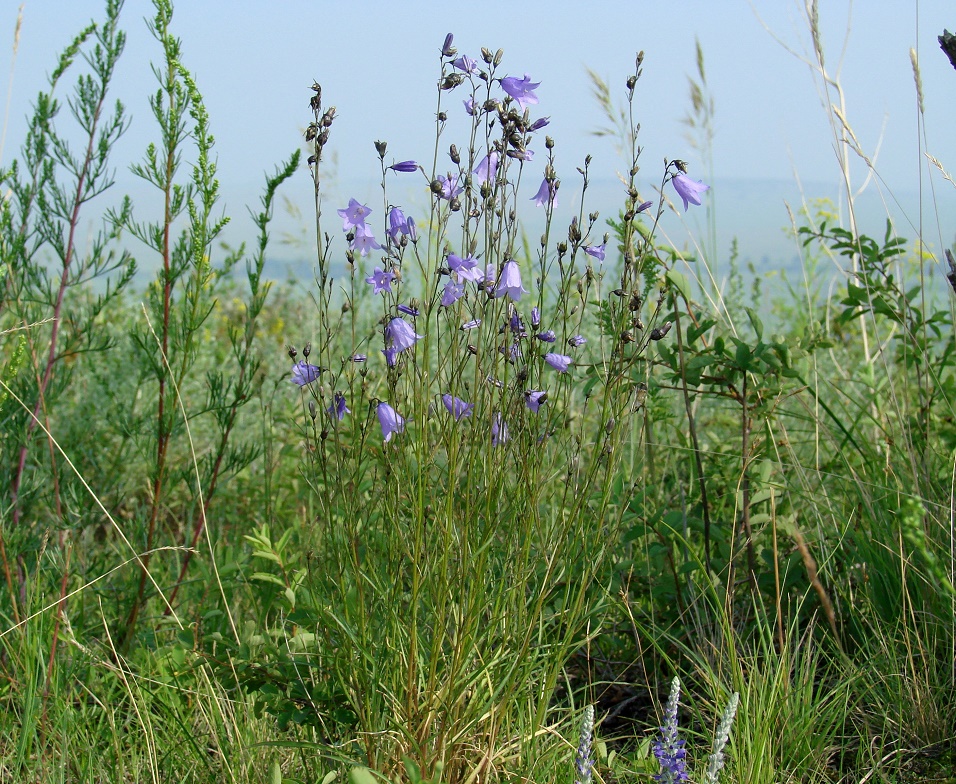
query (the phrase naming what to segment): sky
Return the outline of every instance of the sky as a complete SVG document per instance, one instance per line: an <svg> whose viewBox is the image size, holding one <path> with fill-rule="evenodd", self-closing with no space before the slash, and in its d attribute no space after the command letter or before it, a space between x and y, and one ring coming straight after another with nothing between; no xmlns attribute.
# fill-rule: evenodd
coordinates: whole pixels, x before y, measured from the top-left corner
<svg viewBox="0 0 956 784"><path fill-rule="evenodd" d="M737 235L749 256L767 256L761 244L782 239L789 204L805 196L836 196L839 173L818 79L805 61L812 53L803 0L649 0L453 3L307 0L178 0L172 26L182 41L184 64L196 78L211 116L225 211L236 219L230 238L249 236L246 204L255 205L264 174L301 145L313 79L322 85L325 104L338 107L329 145L335 164L331 201L374 197L378 170L373 141L388 141L388 159L432 161L438 53L445 34L453 31L458 51L479 58L481 46L504 49L503 70L541 82L534 116L550 116L548 134L555 138L558 174L567 185L589 152L603 215L619 192L613 177L625 166L611 141L592 134L604 122L591 92L588 67L605 78L620 101L638 49L645 51L644 72L636 91L645 191L660 181L664 158L687 160L692 176L712 183L723 248ZM880 176L866 194L877 220L885 221L885 201L910 239L923 216L924 237L936 247L953 244L953 185L929 174L923 158L910 48L918 51L925 111L925 150L956 172L956 72L937 46L942 28L956 29L956 8L951 0L819 0L827 69L840 78L849 122ZM10 63L0 166L9 165L23 139L31 104L44 85L59 52L88 21L102 18L103 1L24 0L17 55L12 50L20 0L0 0L0 56ZM148 199L128 168L158 136L146 102L156 83L149 67L161 54L144 21L154 13L148 0L126 0L121 19L129 40L112 96L125 102L133 122L116 150L115 193ZM695 41L700 41L716 114L712 172L705 169L681 122L689 111L688 78L696 75ZM283 193L307 216L311 183L304 169ZM865 183L866 165L854 160L852 170L856 186ZM301 222L280 214L279 229L294 232ZM452 95L448 112L460 109L460 98Z"/></svg>

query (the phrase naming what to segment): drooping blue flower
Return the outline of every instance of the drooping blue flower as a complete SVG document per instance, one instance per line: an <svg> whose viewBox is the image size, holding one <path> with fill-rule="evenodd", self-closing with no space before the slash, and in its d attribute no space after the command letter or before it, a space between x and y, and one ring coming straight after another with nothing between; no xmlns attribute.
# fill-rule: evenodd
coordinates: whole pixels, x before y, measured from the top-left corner
<svg viewBox="0 0 956 784"><path fill-rule="evenodd" d="M585 253L603 262L606 256L606 243L602 243L601 245L593 246L587 246L583 249Z"/></svg>
<svg viewBox="0 0 956 784"><path fill-rule="evenodd" d="M509 320L509 327L512 333L520 337L526 337L527 335L524 325L516 309L511 312Z"/></svg>
<svg viewBox="0 0 956 784"><path fill-rule="evenodd" d="M525 398L527 407L534 413L538 413L540 406L547 401L547 394L545 391L531 390L525 391Z"/></svg>
<svg viewBox="0 0 956 784"><path fill-rule="evenodd" d="M326 410L330 417L336 418L338 421L342 421L347 413L352 413L346 404L346 399L343 393L335 391L332 404Z"/></svg>
<svg viewBox="0 0 956 784"><path fill-rule="evenodd" d="M446 408L456 421L469 417L472 413L475 404L466 402L456 396L447 393L442 395L442 402Z"/></svg>
<svg viewBox="0 0 956 784"><path fill-rule="evenodd" d="M384 349L383 348L382 352L385 358L388 367L394 367L396 363L397 357L399 352L396 348L392 347L388 347Z"/></svg>
<svg viewBox="0 0 956 784"><path fill-rule="evenodd" d="M504 264L493 296L497 298L506 294L514 301L520 301L522 294L530 293L523 288L520 275L520 270L516 261L512 260L508 260Z"/></svg>
<svg viewBox="0 0 956 784"><path fill-rule="evenodd" d="M573 359L570 356L549 352L544 357L546 363L554 369L562 373L567 372Z"/></svg>
<svg viewBox="0 0 956 784"><path fill-rule="evenodd" d="M396 172L409 173L417 171L419 168L419 164L413 160L407 160L389 166L388 168Z"/></svg>
<svg viewBox="0 0 956 784"><path fill-rule="evenodd" d="M398 244L401 235L408 235L410 231L408 223L409 219L405 215L401 209L397 207L393 207L390 211L388 216L389 222L388 234L394 243Z"/></svg>
<svg viewBox="0 0 956 784"><path fill-rule="evenodd" d="M386 342L388 346L398 352L400 352L412 347L416 342L425 336L416 333L413 327L400 317L395 317L389 321L385 331Z"/></svg>
<svg viewBox="0 0 956 784"><path fill-rule="evenodd" d="M418 308L403 304L396 305L398 311L410 316L414 318L420 316L420 309Z"/></svg>
<svg viewBox="0 0 956 784"><path fill-rule="evenodd" d="M439 198L444 199L449 201L462 193L464 189L458 185L458 177L453 175L438 175L437 180L440 184Z"/></svg>
<svg viewBox="0 0 956 784"><path fill-rule="evenodd" d="M637 213L641 213L649 209L654 203L650 201L645 201L638 206L636 210Z"/></svg>
<svg viewBox="0 0 956 784"><path fill-rule="evenodd" d="M531 326L536 329L540 324L540 310L537 306L533 306L531 310Z"/></svg>
<svg viewBox="0 0 956 784"><path fill-rule="evenodd" d="M388 442L394 433L403 433L405 425L405 419L397 413L395 409L389 404L384 402L380 402L376 410L385 442Z"/></svg>
<svg viewBox="0 0 956 784"><path fill-rule="evenodd" d="M366 256L373 250L381 249L382 246L377 242L369 229L365 225L355 227L354 232L354 237L351 247L353 251L359 251L362 257Z"/></svg>
<svg viewBox="0 0 956 784"><path fill-rule="evenodd" d="M453 45L454 37L452 33L448 33L444 40L441 52L444 57L453 57L456 52Z"/></svg>
<svg viewBox="0 0 956 784"><path fill-rule="evenodd" d="M363 363L367 361L367 355L358 353L351 356L351 361L354 363Z"/></svg>
<svg viewBox="0 0 956 784"><path fill-rule="evenodd" d="M462 258L454 254L448 254L447 261L449 269L457 275L459 279L477 283L483 279L483 274L475 259L469 256Z"/></svg>
<svg viewBox="0 0 956 784"><path fill-rule="evenodd" d="M293 365L291 382L300 386L308 385L320 377L323 368L310 364L304 359Z"/></svg>
<svg viewBox="0 0 956 784"><path fill-rule="evenodd" d="M528 128L528 132L534 132L549 125L550 123L550 117L543 117L534 121Z"/></svg>
<svg viewBox="0 0 956 784"><path fill-rule="evenodd" d="M501 86L504 91L516 101L522 110L539 102L537 97L533 91L539 87L541 82L535 83L531 82L529 75L526 73L523 79L519 79L515 77L506 77L501 80Z"/></svg>
<svg viewBox="0 0 956 784"><path fill-rule="evenodd" d="M585 344L588 340L582 335L578 334L568 339L568 344L573 347L578 347Z"/></svg>
<svg viewBox="0 0 956 784"><path fill-rule="evenodd" d="M492 446L498 446L507 442L510 438L508 427L506 423L504 422L500 413L495 413L491 429L492 442Z"/></svg>
<svg viewBox="0 0 956 784"><path fill-rule="evenodd" d="M336 211L343 219L343 232L365 226L365 218L373 211L366 206L361 204L354 198L350 198L348 207Z"/></svg>
<svg viewBox="0 0 956 784"><path fill-rule="evenodd" d="M536 337L543 342L550 343L554 343L556 340L556 333L552 330L548 330L537 334Z"/></svg>
<svg viewBox="0 0 956 784"><path fill-rule="evenodd" d="M499 155L497 151L492 151L483 158L473 171L476 176L476 182L480 185L488 181L494 181L498 165Z"/></svg>
<svg viewBox="0 0 956 784"><path fill-rule="evenodd" d="M479 70L478 62L466 55L461 55L452 62L453 67L465 73L473 74L477 74Z"/></svg>
<svg viewBox="0 0 956 784"><path fill-rule="evenodd" d="M373 294L378 294L384 291L391 292L390 283L396 277L391 270L385 271L379 267L375 267L373 274L364 278L367 284L373 285Z"/></svg>
<svg viewBox="0 0 956 784"><path fill-rule="evenodd" d="M449 280L444 286L440 303L443 307L448 307L455 303L460 297L464 295L464 284Z"/></svg>
<svg viewBox="0 0 956 784"><path fill-rule="evenodd" d="M476 107L476 103L474 97L469 97L463 101L464 107L468 115L474 116Z"/></svg>
<svg viewBox="0 0 956 784"><path fill-rule="evenodd" d="M461 325L460 330L463 331L468 331L479 327L481 323L481 319L475 319L465 323Z"/></svg>
<svg viewBox="0 0 956 784"><path fill-rule="evenodd" d="M549 182L545 177L541 183L537 192L531 199L537 206L546 207L549 203L553 206L557 206L556 191L557 193L557 181Z"/></svg>
<svg viewBox="0 0 956 784"><path fill-rule="evenodd" d="M701 206L701 195L711 187L702 182L694 180L685 174L679 173L674 176L672 180L675 190L681 198L683 202L684 210L686 212L690 204Z"/></svg>

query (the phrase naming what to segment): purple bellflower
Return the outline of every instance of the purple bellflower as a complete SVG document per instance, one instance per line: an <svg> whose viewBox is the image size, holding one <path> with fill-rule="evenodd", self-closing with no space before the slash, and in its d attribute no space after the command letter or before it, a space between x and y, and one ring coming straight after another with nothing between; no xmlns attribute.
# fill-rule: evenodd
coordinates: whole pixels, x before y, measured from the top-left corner
<svg viewBox="0 0 956 784"><path fill-rule="evenodd" d="M537 306L533 306L531 310L531 317L530 321L532 328L537 328L540 324L541 319L540 316L540 310Z"/></svg>
<svg viewBox="0 0 956 784"><path fill-rule="evenodd" d="M365 225L355 227L354 232L355 232L351 247L353 251L357 250L363 258L373 250L378 250L382 247L375 239L375 238Z"/></svg>
<svg viewBox="0 0 956 784"><path fill-rule="evenodd" d="M464 284L449 280L444 286L440 302L441 306L448 307L455 303L458 299L464 295Z"/></svg>
<svg viewBox="0 0 956 784"><path fill-rule="evenodd" d="M549 352L544 357L546 363L554 369L562 373L567 372L573 359L570 356Z"/></svg>
<svg viewBox="0 0 956 784"><path fill-rule="evenodd" d="M401 209L397 207L393 207L390 211L388 216L389 222L388 234L394 243L398 244L401 235L408 235L409 231L408 220Z"/></svg>
<svg viewBox="0 0 956 784"><path fill-rule="evenodd" d="M593 257L603 262L606 256L606 243L602 243L601 245L593 246L586 246L583 251L588 255Z"/></svg>
<svg viewBox="0 0 956 784"><path fill-rule="evenodd" d="M354 198L350 198L348 208L336 210L343 219L343 231L347 231L351 229L365 226L365 218L373 211L366 206L361 204Z"/></svg>
<svg viewBox="0 0 956 784"><path fill-rule="evenodd" d="M684 174L680 173L674 176L672 180L674 187L676 191L683 201L684 211L686 212L690 204L701 206L701 195L711 187L699 181L694 180Z"/></svg>
<svg viewBox="0 0 956 784"><path fill-rule="evenodd" d="M531 199L537 206L546 207L549 203L553 206L557 206L557 201L556 197L557 187L556 181L549 183L547 179L543 179L536 194Z"/></svg>
<svg viewBox="0 0 956 784"><path fill-rule="evenodd" d="M587 342L587 339L582 335L578 334L568 339L568 344L573 347L579 347Z"/></svg>
<svg viewBox="0 0 956 784"><path fill-rule="evenodd" d="M442 46L441 53L444 57L453 57L456 52L453 45L454 37L453 33L448 33L445 38Z"/></svg>
<svg viewBox="0 0 956 784"><path fill-rule="evenodd" d="M549 125L550 123L550 117L543 117L536 120L528 127L528 131L533 133L534 132Z"/></svg>
<svg viewBox="0 0 956 784"><path fill-rule="evenodd" d="M482 159L474 170L478 184L480 185L488 181L494 181L498 165L499 155L497 151L492 151Z"/></svg>
<svg viewBox="0 0 956 784"><path fill-rule="evenodd" d="M396 172L409 173L417 171L419 168L419 164L413 160L407 160L389 166L388 168Z"/></svg>
<svg viewBox="0 0 956 784"><path fill-rule="evenodd" d="M481 324L481 319L476 319L463 323L459 329L462 331L469 331L473 329L478 328Z"/></svg>
<svg viewBox="0 0 956 784"><path fill-rule="evenodd" d="M416 342L425 336L416 333L413 327L400 317L397 317L390 320L385 331L386 342L395 351L400 352L412 347Z"/></svg>
<svg viewBox="0 0 956 784"><path fill-rule="evenodd" d="M343 420L346 414L351 413L350 409L346 406L346 399L343 393L337 391L334 394L333 402L326 410L329 416L341 421Z"/></svg>
<svg viewBox="0 0 956 784"><path fill-rule="evenodd" d="M466 55L462 55L452 62L453 67L465 73L473 74L477 74L479 70L477 62Z"/></svg>
<svg viewBox="0 0 956 784"><path fill-rule="evenodd" d="M476 107L476 103L474 97L469 97L463 101L464 107L468 115L474 116Z"/></svg>
<svg viewBox="0 0 956 784"><path fill-rule="evenodd" d="M441 184L441 189L438 197L449 201L462 193L464 189L458 185L458 176L452 176L438 175L437 180Z"/></svg>
<svg viewBox="0 0 956 784"><path fill-rule="evenodd" d="M686 766L687 751L684 747L685 741L678 738L678 727L677 720L680 685L679 679L675 676L665 708L664 722L661 728L661 740L654 743L652 750L660 765L660 773L653 776L656 780L665 784L673 784L690 781Z"/></svg>
<svg viewBox="0 0 956 784"><path fill-rule="evenodd" d="M392 347L387 348L382 350L384 356L388 367L394 367L396 363L396 359L399 352L396 348Z"/></svg>
<svg viewBox="0 0 956 784"><path fill-rule="evenodd" d="M403 313L412 317L416 317L420 315L420 309L409 305L401 304L397 304L397 310Z"/></svg>
<svg viewBox="0 0 956 784"><path fill-rule="evenodd" d="M492 442L492 446L498 446L507 442L510 438L509 432L507 424L503 421L500 413L496 413L494 417L491 429Z"/></svg>
<svg viewBox="0 0 956 784"><path fill-rule="evenodd" d="M500 80L502 89L518 103L519 107L523 110L530 105L538 104L538 99L533 91L540 86L540 82L536 83L531 82L529 75L527 73L522 80L515 77L506 77Z"/></svg>
<svg viewBox="0 0 956 784"><path fill-rule="evenodd" d="M642 202L637 208L635 212L640 213L647 211L653 204L653 202L649 201Z"/></svg>
<svg viewBox="0 0 956 784"><path fill-rule="evenodd" d="M457 422L472 415L475 403L468 403L455 396L446 393L442 395L442 401L445 407Z"/></svg>
<svg viewBox="0 0 956 784"><path fill-rule="evenodd" d="M504 263L501 274L494 292L494 297L500 297L506 294L514 301L520 301L522 294L530 293L523 288L520 276L520 270L516 261L509 260Z"/></svg>
<svg viewBox="0 0 956 784"><path fill-rule="evenodd" d="M454 254L449 254L447 258L449 269L457 275L459 279L477 283L483 279L483 274L475 259L469 256L462 258Z"/></svg>
<svg viewBox="0 0 956 784"><path fill-rule="evenodd" d="M386 444L394 433L404 433L405 419L399 415L392 406L384 402L380 402L377 407L377 415L380 423L384 439Z"/></svg>
<svg viewBox="0 0 956 784"><path fill-rule="evenodd" d="M556 340L556 333L552 330L548 330L537 334L536 337L543 342L550 343L554 343Z"/></svg>
<svg viewBox="0 0 956 784"><path fill-rule="evenodd" d="M351 361L354 363L363 363L367 361L367 355L358 353L351 356Z"/></svg>
<svg viewBox="0 0 956 784"><path fill-rule="evenodd" d="M299 386L305 386L318 379L323 368L309 364L306 360L302 360L293 366L291 382Z"/></svg>
<svg viewBox="0 0 956 784"><path fill-rule="evenodd" d="M534 413L538 413L540 406L546 402L547 398L547 393L544 391L530 390L525 392L525 398L527 407Z"/></svg>
<svg viewBox="0 0 956 784"><path fill-rule="evenodd" d="M375 267L373 274L364 278L367 284L373 285L373 294L378 294L385 291L391 292L390 283L395 277L394 273L390 270L384 271L379 267Z"/></svg>

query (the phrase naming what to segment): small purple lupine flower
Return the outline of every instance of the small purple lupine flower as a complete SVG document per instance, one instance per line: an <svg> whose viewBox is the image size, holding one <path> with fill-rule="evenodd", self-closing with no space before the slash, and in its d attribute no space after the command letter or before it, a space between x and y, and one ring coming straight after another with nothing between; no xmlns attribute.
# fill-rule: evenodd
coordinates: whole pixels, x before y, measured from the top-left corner
<svg viewBox="0 0 956 784"><path fill-rule="evenodd" d="M373 294L378 294L385 291L391 292L390 283L395 277L394 273L390 270L384 271L379 267L375 267L373 274L364 278L367 284L373 285Z"/></svg>
<svg viewBox="0 0 956 784"><path fill-rule="evenodd" d="M409 173L417 171L419 168L419 164L413 160L407 160L389 166L388 168L396 172Z"/></svg>
<svg viewBox="0 0 956 784"><path fill-rule="evenodd" d="M474 97L469 97L463 101L464 107L467 114L474 117L476 107L476 103Z"/></svg>
<svg viewBox="0 0 956 784"><path fill-rule="evenodd" d="M534 413L538 413L540 406L546 402L547 398L547 393L544 391L530 390L525 392L525 398L527 407Z"/></svg>
<svg viewBox="0 0 956 784"><path fill-rule="evenodd" d="M454 254L448 254L447 261L450 270L456 274L460 280L465 280L478 283L483 279L483 274L475 259L469 256L462 258Z"/></svg>
<svg viewBox="0 0 956 784"><path fill-rule="evenodd" d="M458 299L464 295L464 284L449 280L444 287L440 303L443 307L448 307L455 303Z"/></svg>
<svg viewBox="0 0 956 784"><path fill-rule="evenodd" d="M367 354L360 354L356 353L350 358L353 363L363 363L367 361Z"/></svg>
<svg viewBox="0 0 956 784"><path fill-rule="evenodd" d="M354 198L350 198L348 207L336 211L343 219L343 231L347 231L351 229L365 226L365 218L373 211L366 206L361 204Z"/></svg>
<svg viewBox="0 0 956 784"><path fill-rule="evenodd" d="M326 410L330 417L336 418L338 421L342 421L347 413L352 413L346 404L346 399L343 393L335 391L332 404Z"/></svg>
<svg viewBox="0 0 956 784"><path fill-rule="evenodd" d="M394 433L403 433L405 425L405 419L399 415L392 406L384 402L380 402L376 410L386 444Z"/></svg>
<svg viewBox="0 0 956 784"><path fill-rule="evenodd" d="M301 360L293 366L291 382L300 386L306 386L319 378L320 374L324 368L309 364L306 360Z"/></svg>
<svg viewBox="0 0 956 784"><path fill-rule="evenodd" d="M586 246L583 251L588 255L593 257L603 262L606 256L606 243L602 243L601 245L593 246Z"/></svg>
<svg viewBox="0 0 956 784"><path fill-rule="evenodd" d="M653 201L645 201L638 206L636 210L637 213L641 213L649 209L653 205Z"/></svg>
<svg viewBox="0 0 956 784"><path fill-rule="evenodd" d="M481 323L481 319L475 319L465 323L461 325L460 330L463 331L468 331L479 327Z"/></svg>
<svg viewBox="0 0 956 784"><path fill-rule="evenodd" d="M579 347L587 342L587 339L582 335L578 334L568 339L568 344L573 347Z"/></svg>
<svg viewBox="0 0 956 784"><path fill-rule="evenodd" d="M366 226L358 226L354 228L355 233L351 247L353 251L358 250L363 258L373 250L378 250L382 247L375 239L373 235Z"/></svg>
<svg viewBox="0 0 956 784"><path fill-rule="evenodd" d="M452 62L453 67L465 73L473 74L477 74L479 70L477 62L466 55L462 55Z"/></svg>
<svg viewBox="0 0 956 784"><path fill-rule="evenodd" d="M543 117L534 121L528 128L528 132L534 132L549 125L550 123L550 117Z"/></svg>
<svg viewBox="0 0 956 784"><path fill-rule="evenodd" d="M456 52L453 46L454 37L452 33L448 33L445 38L442 46L441 53L444 57L453 57Z"/></svg>
<svg viewBox="0 0 956 784"><path fill-rule="evenodd" d="M678 738L678 726L677 719L680 690L680 682L676 676L673 681L669 697L665 707L664 723L661 727L661 740L653 744L653 752L660 765L660 773L653 776L656 780L665 784L673 784L690 781L686 766L687 751L684 747L686 741Z"/></svg>
<svg viewBox="0 0 956 784"><path fill-rule="evenodd" d="M594 715L594 709L592 705L588 705L584 710L579 737L579 744L575 759L575 769L576 773L575 784L590 784L592 777L593 762L592 750Z"/></svg>
<svg viewBox="0 0 956 784"><path fill-rule="evenodd" d="M472 413L475 404L466 402L457 397L447 393L442 395L442 402L446 408L456 421L469 417Z"/></svg>
<svg viewBox="0 0 956 784"><path fill-rule="evenodd" d="M438 194L440 199L450 200L456 197L462 193L464 189L458 185L458 177L451 175L447 176L443 175L438 175L437 180L441 186L440 194Z"/></svg>
<svg viewBox="0 0 956 784"><path fill-rule="evenodd" d="M545 177L542 181L536 194L531 198L537 206L546 207L549 203L553 206L557 206L556 191L557 191L556 182L549 183Z"/></svg>
<svg viewBox="0 0 956 784"><path fill-rule="evenodd" d="M540 324L540 310L537 306L533 306L531 310L531 326L536 329Z"/></svg>
<svg viewBox="0 0 956 784"><path fill-rule="evenodd" d="M492 181L495 179L499 157L498 151L492 151L484 157L473 171L476 176L476 181L480 185L488 181Z"/></svg>
<svg viewBox="0 0 956 784"><path fill-rule="evenodd" d="M537 339L547 343L554 343L556 340L556 333L552 330L547 330L536 335Z"/></svg>
<svg viewBox="0 0 956 784"><path fill-rule="evenodd" d="M492 442L492 446L497 446L506 443L510 438L508 427L502 418L500 413L496 413L494 417L491 429Z"/></svg>
<svg viewBox="0 0 956 784"><path fill-rule="evenodd" d="M400 317L397 317L390 320L385 330L386 342L395 350L400 352L412 347L416 342L425 336L416 333L413 327Z"/></svg>
<svg viewBox="0 0 956 784"><path fill-rule="evenodd" d="M397 207L394 207L390 210L388 218L389 222L389 227L387 231L393 242L398 243L401 235L406 235L409 233L408 220L401 209Z"/></svg>
<svg viewBox="0 0 956 784"><path fill-rule="evenodd" d="M514 301L520 301L522 294L530 293L523 288L520 276L520 270L516 261L512 260L508 260L504 264L493 296L497 298L506 294Z"/></svg>
<svg viewBox="0 0 956 784"><path fill-rule="evenodd" d="M403 313L412 317L416 317L420 315L420 310L411 306L403 304L399 304L397 307L397 310Z"/></svg>
<svg viewBox="0 0 956 784"><path fill-rule="evenodd" d="M522 110L533 104L538 104L538 99L533 91L539 87L541 82L535 83L531 82L529 75L527 73L522 80L515 77L506 77L501 80L501 86L504 91L516 101Z"/></svg>
<svg viewBox="0 0 956 784"><path fill-rule="evenodd" d="M701 206L701 195L711 187L699 181L694 180L685 174L679 173L674 176L672 180L674 187L676 191L683 201L684 211L686 212L690 204Z"/></svg>
<svg viewBox="0 0 956 784"><path fill-rule="evenodd" d="M546 363L559 372L563 373L567 372L572 361L570 356L549 352L544 357Z"/></svg>

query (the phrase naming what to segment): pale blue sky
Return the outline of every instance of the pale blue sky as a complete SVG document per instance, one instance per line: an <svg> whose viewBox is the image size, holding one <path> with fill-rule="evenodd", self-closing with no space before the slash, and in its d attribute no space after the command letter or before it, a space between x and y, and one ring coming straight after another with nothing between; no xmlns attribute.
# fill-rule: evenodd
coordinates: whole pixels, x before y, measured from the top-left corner
<svg viewBox="0 0 956 784"><path fill-rule="evenodd" d="M611 143L588 135L600 121L586 73L587 66L608 78L619 97L638 48L646 52L644 74L637 91L647 188L658 182L663 157L689 160L694 177L706 178L679 122L689 109L687 79L695 70L695 36L700 38L716 107L714 184L751 179L793 182L795 171L805 183L837 182L831 136L811 71L771 36L809 57L809 36L799 0L685 0L681 2L501 2L453 3L368 1L360 4L297 0L179 0L173 26L183 42L184 62L197 78L211 115L227 211L243 221L245 202L254 202L262 174L300 145L313 78L323 85L325 102L339 108L329 147L337 154L342 185L376 176L374 139L388 140L390 156L431 161L438 49L446 32L455 32L458 51L478 57L481 46L505 49L504 68L513 75L529 74L541 84L536 115L551 115L560 177L569 181L586 153L594 154L594 177L610 179L621 165ZM956 6L949 0L820 0L828 66L835 71L840 63L849 119L866 151L879 152L877 168L892 190L908 200L916 189L919 160L915 88L908 50L918 47L925 97L928 151L956 172L956 75L935 41L944 27L956 30ZM60 50L87 20L101 17L101 1L25 0L19 52L13 74L8 125L0 164L9 163L23 136L29 106ZM117 190L137 192L138 185L125 169L156 135L145 100L155 83L148 64L160 55L142 20L153 13L147 0L127 0L122 16L130 39L114 94L127 104L134 122L118 151ZM0 0L0 52L9 60L19 0ZM308 210L308 184L304 175L286 193ZM952 219L941 231L927 226L929 241L951 243ZM767 200L778 208L775 229L787 222L782 195ZM719 221L734 230L736 218L720 203ZM903 206L914 220L918 205L907 201ZM952 184L939 181L936 192L953 192ZM461 107L456 96L448 110Z"/></svg>

